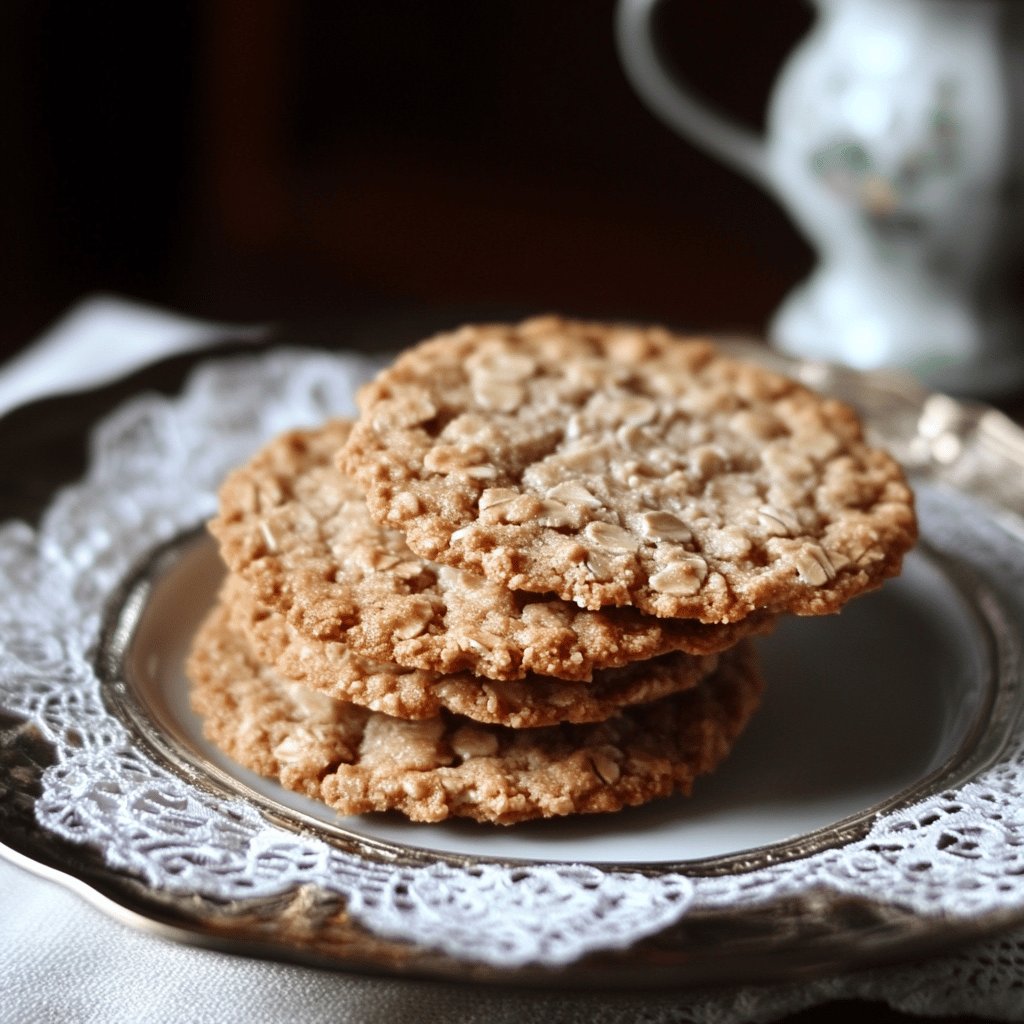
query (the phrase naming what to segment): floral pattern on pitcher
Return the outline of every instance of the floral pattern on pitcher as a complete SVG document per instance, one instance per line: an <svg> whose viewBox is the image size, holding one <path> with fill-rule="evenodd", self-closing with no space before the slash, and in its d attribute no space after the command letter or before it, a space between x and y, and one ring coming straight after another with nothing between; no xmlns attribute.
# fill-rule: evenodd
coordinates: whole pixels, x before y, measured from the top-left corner
<svg viewBox="0 0 1024 1024"><path fill-rule="evenodd" d="M654 11L661 0L619 0L618 38L624 66L638 92L676 131L711 151L775 195L817 251L820 261L810 277L791 292L771 322L769 335L781 348L800 357L840 362L862 369L894 367L912 371L934 387L989 396L1024 388L1024 312L1011 282L1013 267L1024 255L1024 13L1010 0L815 0L819 19L783 66L769 102L767 135L763 138L717 114L672 76L655 44Z"/></svg>
<svg viewBox="0 0 1024 1024"><path fill-rule="evenodd" d="M871 140L851 134L815 148L811 153L809 163L812 172L832 194L862 212L864 226L873 233L879 257L885 259L898 258L900 244L916 244L927 231L927 212L918 207L923 195L931 185L943 190L952 190L959 186L964 176L961 126L955 107L956 83L945 79L936 85L934 106L926 118L926 134L917 147L902 153L895 167L885 168L873 154Z"/></svg>

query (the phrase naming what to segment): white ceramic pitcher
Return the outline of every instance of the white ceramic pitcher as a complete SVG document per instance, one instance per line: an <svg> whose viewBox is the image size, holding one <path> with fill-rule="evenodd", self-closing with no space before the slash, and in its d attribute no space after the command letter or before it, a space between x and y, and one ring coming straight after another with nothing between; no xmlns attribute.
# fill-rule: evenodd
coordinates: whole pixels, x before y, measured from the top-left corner
<svg viewBox="0 0 1024 1024"><path fill-rule="evenodd" d="M996 395L1024 387L1024 320L1009 277L1024 247L1024 148L1021 143L1024 94L1024 4L1008 0L815 0L818 20L781 72L769 104L767 134L763 139L713 111L668 72L656 49L653 16L660 0L619 0L617 30L622 62L636 90L669 125L759 182L781 201L818 251L821 260L812 275L786 299L769 329L773 341L792 354L865 368L898 367L912 371L932 385L964 393ZM770 5L751 5L751 17L770 17ZM722 55L742 69L742 54Z"/></svg>

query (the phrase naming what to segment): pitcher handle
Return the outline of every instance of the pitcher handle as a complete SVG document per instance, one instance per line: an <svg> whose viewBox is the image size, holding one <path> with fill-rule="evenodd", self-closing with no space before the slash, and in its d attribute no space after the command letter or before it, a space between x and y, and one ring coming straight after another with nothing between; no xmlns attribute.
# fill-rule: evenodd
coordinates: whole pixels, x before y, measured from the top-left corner
<svg viewBox="0 0 1024 1024"><path fill-rule="evenodd" d="M619 0L616 13L616 38L621 62L633 87L655 113L678 133L692 140L768 190L771 186L765 143L758 135L714 111L669 72L656 46L653 24L655 11L661 0Z"/></svg>

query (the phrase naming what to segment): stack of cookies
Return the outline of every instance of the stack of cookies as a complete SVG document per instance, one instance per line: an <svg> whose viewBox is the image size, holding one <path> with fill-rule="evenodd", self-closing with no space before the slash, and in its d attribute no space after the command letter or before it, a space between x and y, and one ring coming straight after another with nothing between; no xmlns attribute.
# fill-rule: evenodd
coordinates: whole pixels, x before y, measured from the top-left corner
<svg viewBox="0 0 1024 1024"><path fill-rule="evenodd" d="M770 371L721 355L711 344L662 331L542 318L520 324L467 327L410 349L359 394L360 417L278 437L225 481L212 528L229 571L219 599L196 638L189 663L194 702L211 740L237 761L346 814L396 810L419 822L462 817L502 824L567 814L612 811L680 791L720 763L756 708L762 688L749 637L769 630L781 614L826 614L896 573L916 534L912 496L899 467L887 454L866 444L853 411Z"/></svg>

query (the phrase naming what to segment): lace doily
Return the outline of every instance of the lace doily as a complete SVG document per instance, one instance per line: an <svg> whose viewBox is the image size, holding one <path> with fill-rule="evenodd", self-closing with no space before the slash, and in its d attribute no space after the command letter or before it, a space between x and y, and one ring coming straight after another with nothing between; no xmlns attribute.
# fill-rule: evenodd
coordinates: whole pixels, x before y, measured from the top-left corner
<svg viewBox="0 0 1024 1024"><path fill-rule="evenodd" d="M842 847L760 870L716 877L614 872L578 865L394 866L363 860L318 839L274 826L248 804L199 791L143 755L101 701L93 663L105 602L135 564L157 546L209 517L222 476L267 439L290 426L318 423L331 414L351 412L354 386L372 371L372 363L355 357L291 351L208 364L196 371L181 397L139 396L103 421L93 433L88 475L55 498L36 531L17 521L0 526L0 691L4 711L34 724L56 752L56 762L44 773L35 811L39 824L62 838L97 849L112 869L129 873L157 890L226 900L283 893L308 883L340 894L350 914L374 933L436 948L467 961L505 966L567 963L594 949L621 949L672 924L691 908L753 905L819 888L902 905L917 914L953 918L1024 907L1024 741L1016 735L999 763L962 787L879 819L866 837ZM1004 597L1024 605L1024 539L1002 528L995 517L973 515L971 498L926 487L920 491L922 520L931 543L960 551L966 562L1000 566ZM958 967L979 983L1016 969L1019 945L993 944ZM833 995L860 991L837 982L838 988L786 990L785 1006L807 1005L809 991ZM914 973L886 972L917 991ZM938 991L931 982L918 992L926 1001Z"/></svg>

